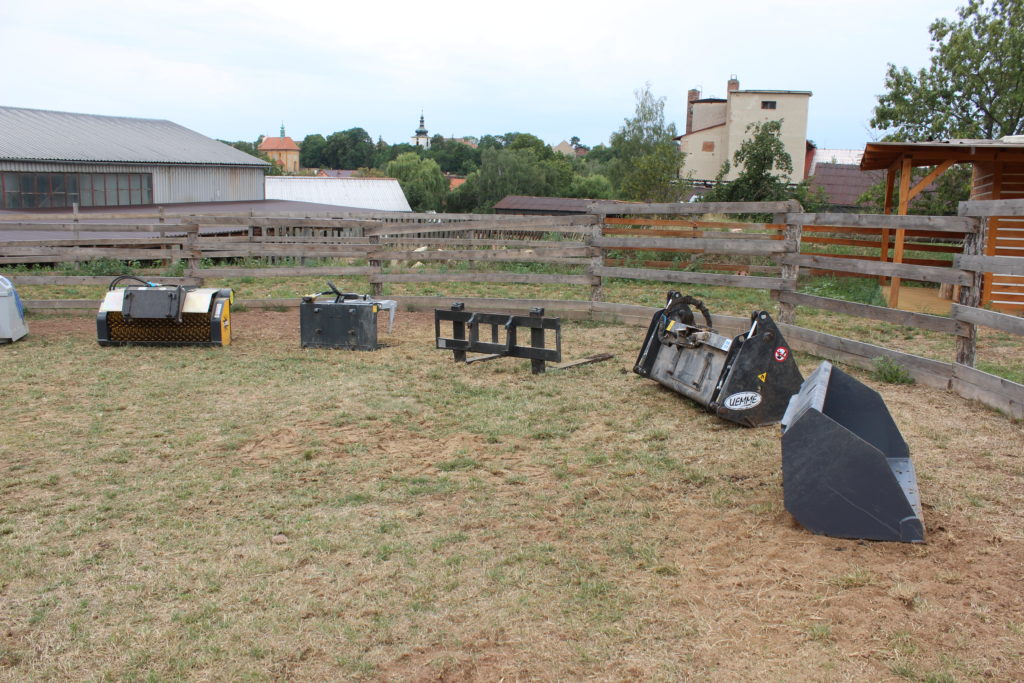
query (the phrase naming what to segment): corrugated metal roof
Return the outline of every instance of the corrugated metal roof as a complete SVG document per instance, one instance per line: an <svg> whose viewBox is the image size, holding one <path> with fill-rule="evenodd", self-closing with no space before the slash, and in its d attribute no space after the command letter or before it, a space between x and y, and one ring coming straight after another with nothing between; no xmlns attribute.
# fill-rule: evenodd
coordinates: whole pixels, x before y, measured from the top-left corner
<svg viewBox="0 0 1024 683"><path fill-rule="evenodd" d="M264 161L167 120L106 116L8 107L0 107L0 160L33 160L243 166L267 166Z"/></svg>
<svg viewBox="0 0 1024 683"><path fill-rule="evenodd" d="M389 178L339 178L266 176L266 199L279 199L385 211L401 211L410 212L411 208L397 179Z"/></svg>

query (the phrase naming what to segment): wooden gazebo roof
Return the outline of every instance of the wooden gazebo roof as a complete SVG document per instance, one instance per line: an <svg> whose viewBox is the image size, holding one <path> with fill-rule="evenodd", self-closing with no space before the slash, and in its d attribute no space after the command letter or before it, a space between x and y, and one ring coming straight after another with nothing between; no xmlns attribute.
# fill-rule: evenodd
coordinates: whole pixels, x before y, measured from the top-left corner
<svg viewBox="0 0 1024 683"><path fill-rule="evenodd" d="M932 142L879 142L866 144L860 167L863 171L894 168L906 157L910 156L911 166L938 166L945 162L954 163L967 163L981 161L1024 161L1024 136L1014 136L997 140L973 139L956 139Z"/></svg>

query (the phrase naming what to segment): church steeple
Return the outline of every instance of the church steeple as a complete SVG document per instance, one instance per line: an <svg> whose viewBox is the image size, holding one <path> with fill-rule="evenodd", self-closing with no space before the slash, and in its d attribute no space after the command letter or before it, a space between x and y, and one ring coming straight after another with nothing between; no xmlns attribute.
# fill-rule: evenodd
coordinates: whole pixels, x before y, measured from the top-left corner
<svg viewBox="0 0 1024 683"><path fill-rule="evenodd" d="M416 130L412 142L413 145L419 147L429 148L430 144L429 145L430 140L428 132L425 126L425 122L422 110L419 122L419 126Z"/></svg>
<svg viewBox="0 0 1024 683"><path fill-rule="evenodd" d="M280 128L280 137L282 137L282 138L286 137L285 128L283 121Z"/></svg>

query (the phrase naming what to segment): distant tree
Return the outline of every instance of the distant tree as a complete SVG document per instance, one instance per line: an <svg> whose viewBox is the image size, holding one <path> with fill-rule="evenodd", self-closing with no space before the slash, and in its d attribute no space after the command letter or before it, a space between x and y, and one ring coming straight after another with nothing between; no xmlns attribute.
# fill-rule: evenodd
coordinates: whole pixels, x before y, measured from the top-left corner
<svg viewBox="0 0 1024 683"><path fill-rule="evenodd" d="M523 133L514 132L503 135L506 143L506 149L515 150L532 150L539 161L554 158L555 152L545 142L536 136L528 133Z"/></svg>
<svg viewBox="0 0 1024 683"><path fill-rule="evenodd" d="M327 145L326 140L321 134L312 134L306 136L300 145L300 166L304 168L316 169L328 166L325 155Z"/></svg>
<svg viewBox="0 0 1024 683"><path fill-rule="evenodd" d="M733 163L739 172L735 180L728 182L724 180L731 168L730 161L725 161L716 178L718 184L703 196L706 201L777 201L791 198L792 191L786 179L793 173L792 160L781 139L781 119L751 123L746 130L747 136L733 156Z"/></svg>
<svg viewBox="0 0 1024 683"><path fill-rule="evenodd" d="M431 144L429 149L425 151L424 156L435 160L443 172L467 175L478 167L480 163L480 152L476 149L459 141L444 138L439 135L431 137Z"/></svg>
<svg viewBox="0 0 1024 683"><path fill-rule="evenodd" d="M682 187L677 178L684 157L674 139L677 135L675 125L664 121L664 98L655 98L648 85L636 92L635 117L624 120L623 126L610 137L610 158L605 161L608 176L622 198L641 201L676 201L682 195ZM602 152L596 159L601 160Z"/></svg>
<svg viewBox="0 0 1024 683"><path fill-rule="evenodd" d="M448 188L448 182L437 163L432 159L422 158L414 152L408 152L399 156L393 161L389 162L385 169L387 176L397 178L413 211L436 211L441 210Z"/></svg>
<svg viewBox="0 0 1024 683"><path fill-rule="evenodd" d="M1024 133L1024 3L1020 0L995 0L990 4L982 0L968 0L967 4L958 10L958 20L938 19L929 26L932 39L930 64L915 74L905 67L899 68L889 63L885 79L886 92L879 97L870 126L889 132L886 139L904 141L951 138L996 138Z"/></svg>
<svg viewBox="0 0 1024 683"><path fill-rule="evenodd" d="M368 133L362 128L357 127L348 130L336 132L327 137L324 159L331 169L353 169L372 166L374 162L375 150L374 144Z"/></svg>
<svg viewBox="0 0 1024 683"><path fill-rule="evenodd" d="M907 212L912 215L957 215L960 202L969 199L972 171L971 165L959 164L953 166L937 179L934 184L911 200ZM858 198L858 204L862 205L864 213L882 213L884 209L885 181L874 184ZM930 167L919 167L912 170L912 187L929 172ZM899 189L898 184L894 187L893 202L894 207L899 205Z"/></svg>
<svg viewBox="0 0 1024 683"><path fill-rule="evenodd" d="M279 162L271 158L265 153L258 150L258 146L264 136L260 136L260 139L255 142L241 141L230 142L223 140L218 141L235 148L270 164L266 171L266 175L278 176L285 175L285 171Z"/></svg>
<svg viewBox="0 0 1024 683"><path fill-rule="evenodd" d="M371 168L363 167L355 170L352 177L371 178L379 178L388 177L383 170L376 168Z"/></svg>
<svg viewBox="0 0 1024 683"><path fill-rule="evenodd" d="M566 196L577 198L604 199L611 199L615 196L613 187L608 178L602 175L595 174L593 175L575 175Z"/></svg>

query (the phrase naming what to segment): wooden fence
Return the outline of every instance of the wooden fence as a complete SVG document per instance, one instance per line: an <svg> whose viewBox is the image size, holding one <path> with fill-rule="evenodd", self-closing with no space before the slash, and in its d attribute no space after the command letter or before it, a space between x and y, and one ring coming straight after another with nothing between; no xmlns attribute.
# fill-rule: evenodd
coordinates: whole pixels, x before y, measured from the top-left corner
<svg viewBox="0 0 1024 683"><path fill-rule="evenodd" d="M561 308L584 308L590 317L649 318L648 308L603 303L603 283L610 277L686 285L707 285L767 289L779 305L779 322L794 348L867 368L879 356L892 357L923 383L947 387L1024 419L1024 386L975 369L978 325L1018 335L1024 334L1024 319L980 308L986 273L1024 279L1024 257L985 256L983 247L993 203L1003 212L1024 212L1024 199L1007 202L968 202L958 217L805 214L796 202L621 205L596 202L588 215L548 217L350 212L327 215L152 214L118 215L0 217L0 264L79 263L99 258L151 262L185 261L183 277L160 280L195 285L209 278L364 275L377 295L387 284L473 282L582 285L590 288L590 302L561 302ZM798 292L801 271L921 281L959 288L959 296L948 317L837 300ZM957 354L948 364L796 326L797 306L811 308L953 335ZM849 247L854 239L838 235L871 235L881 244L899 233L946 252L953 243L959 245L950 266L905 259L900 263L816 252L818 245ZM109 277L41 274L13 274L15 284L107 284ZM94 307L97 302L28 300L28 309ZM544 272L521 272L493 267L506 264L545 264ZM763 222L706 219L707 215L742 216L753 214L770 217ZM458 264L456 272L427 268L432 263ZM297 301L245 302L251 305L297 305ZM396 297L415 307L420 297ZM333 261L332 265L308 265L310 259Z"/></svg>

